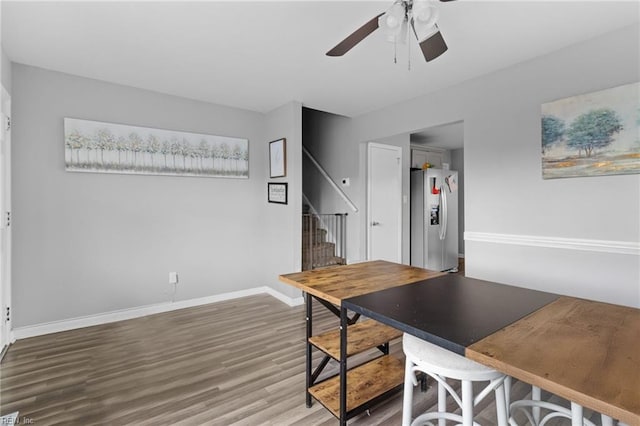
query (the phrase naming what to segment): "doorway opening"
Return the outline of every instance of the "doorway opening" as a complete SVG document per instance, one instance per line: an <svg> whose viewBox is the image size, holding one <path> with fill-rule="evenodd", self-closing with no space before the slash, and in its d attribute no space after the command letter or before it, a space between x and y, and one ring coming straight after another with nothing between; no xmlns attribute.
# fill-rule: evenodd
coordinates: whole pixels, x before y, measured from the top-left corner
<svg viewBox="0 0 640 426"><path fill-rule="evenodd" d="M465 223L464 218L464 121L458 121L423 129L410 134L411 164L412 173L419 170L443 171L443 181L456 171L455 189L452 193L449 184L445 185L449 194L457 198L457 225L456 248L458 259L458 268L464 270L464 255L465 251L464 238ZM422 239L415 235L419 231L415 225L410 231L411 241L412 264L417 251L421 249L418 245L426 244L426 237ZM411 179L411 185L412 203L416 203L413 196L415 179ZM415 213L412 205L411 216L411 221L414 225ZM423 205L421 209L415 210L425 210ZM431 204L437 205L437 201Z"/></svg>

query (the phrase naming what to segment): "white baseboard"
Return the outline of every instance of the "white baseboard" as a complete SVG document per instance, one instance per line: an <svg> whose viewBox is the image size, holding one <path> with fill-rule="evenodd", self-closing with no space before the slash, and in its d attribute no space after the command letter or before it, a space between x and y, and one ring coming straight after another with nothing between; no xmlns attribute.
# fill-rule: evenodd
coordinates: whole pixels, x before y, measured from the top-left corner
<svg viewBox="0 0 640 426"><path fill-rule="evenodd" d="M303 297L291 298L267 286L260 287L181 301L164 303L114 311L100 314L57 321L23 327L18 327L12 330L15 339L21 339L65 331L141 317L181 309L250 296L260 294L269 294L284 303L292 307L303 304Z"/></svg>
<svg viewBox="0 0 640 426"><path fill-rule="evenodd" d="M301 296L296 298L292 298L281 293L268 286L263 287L265 293L269 294L282 302L292 307L302 305L304 302L304 298Z"/></svg>
<svg viewBox="0 0 640 426"><path fill-rule="evenodd" d="M489 233L477 232L465 232L464 237L465 241L485 242L491 243L521 245L527 246L552 248L599 252L632 255L640 256L640 243L623 241L594 240L588 239L565 238L521 235Z"/></svg>

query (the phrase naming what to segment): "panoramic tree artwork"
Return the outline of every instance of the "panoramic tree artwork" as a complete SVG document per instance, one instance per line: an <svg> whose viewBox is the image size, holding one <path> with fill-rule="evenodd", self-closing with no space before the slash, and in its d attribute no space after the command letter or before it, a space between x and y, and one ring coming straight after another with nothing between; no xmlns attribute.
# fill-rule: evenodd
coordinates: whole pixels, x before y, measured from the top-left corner
<svg viewBox="0 0 640 426"><path fill-rule="evenodd" d="M640 82L559 100L542 105L541 131L542 157L542 174L545 179L569 177L640 173Z"/></svg>
<svg viewBox="0 0 640 426"><path fill-rule="evenodd" d="M157 129L68 118L64 118L65 142L65 162L67 171L77 171L103 173L146 174L238 178L248 178L249 168L249 144L247 139Z"/></svg>

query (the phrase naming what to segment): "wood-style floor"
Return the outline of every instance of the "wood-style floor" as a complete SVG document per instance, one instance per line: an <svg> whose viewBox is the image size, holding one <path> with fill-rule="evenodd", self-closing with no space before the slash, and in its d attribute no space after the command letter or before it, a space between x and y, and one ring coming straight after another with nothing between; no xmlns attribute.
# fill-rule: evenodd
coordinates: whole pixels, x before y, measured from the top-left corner
<svg viewBox="0 0 640 426"><path fill-rule="evenodd" d="M77 425L174 425L337 425L336 419L317 402L310 408L305 407L305 323L303 306L292 308L267 295L254 296L125 321L21 340L12 345L0 366L0 414L20 411L20 419L29 419L37 426L54 424ZM350 425L399 425L401 421L401 393L386 402L350 421ZM314 307L314 332L335 328L339 321L319 304ZM426 393L414 392L415 413L423 411L435 405L435 390L431 387ZM493 403L480 406L477 420L484 425L494 425ZM521 383L515 383L512 395L517 398L526 395L528 387ZM391 352L402 358L400 341L391 344ZM372 352L352 361L355 365L376 352Z"/></svg>

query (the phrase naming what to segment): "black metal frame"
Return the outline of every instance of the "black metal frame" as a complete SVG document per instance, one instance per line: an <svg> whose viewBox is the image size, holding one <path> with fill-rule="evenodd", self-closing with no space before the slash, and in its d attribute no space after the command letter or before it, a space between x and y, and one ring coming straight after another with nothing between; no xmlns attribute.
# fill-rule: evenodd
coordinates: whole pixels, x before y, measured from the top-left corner
<svg viewBox="0 0 640 426"><path fill-rule="evenodd" d="M320 303L324 306L335 315L339 318L341 317L341 311L336 306L329 302L325 300L312 296L314 298ZM356 323L362 314L357 313L351 318L347 318L348 324L348 325L352 325Z"/></svg>
<svg viewBox="0 0 640 426"><path fill-rule="evenodd" d="M306 293L306 365L306 404L307 408L310 408L312 404L311 399L311 395L309 392L309 388L313 385L314 379L311 373L312 365L312 346L309 342L309 338L312 337L312 301L313 299L309 293Z"/></svg>
<svg viewBox="0 0 640 426"><path fill-rule="evenodd" d="M340 426L346 426L347 416L347 391L347 332L348 322L347 309L341 306L340 313L340 380Z"/></svg>
<svg viewBox="0 0 640 426"><path fill-rule="evenodd" d="M312 358L312 351L313 345L308 341L313 335L313 299L315 299L331 312L340 318L340 359L338 360L340 367L340 410L339 421L341 426L346 426L348 420L357 415L367 410L393 394L399 392L403 386L396 387L349 411L346 410L347 369L347 332L348 326L356 323L361 315L356 312L350 319L347 308L339 308L327 301L305 292L306 308L306 399L306 405L309 409L312 405L312 397L308 389L313 385L328 363L333 358L327 354L313 371ZM388 342L376 347L385 355L389 355L389 344Z"/></svg>

